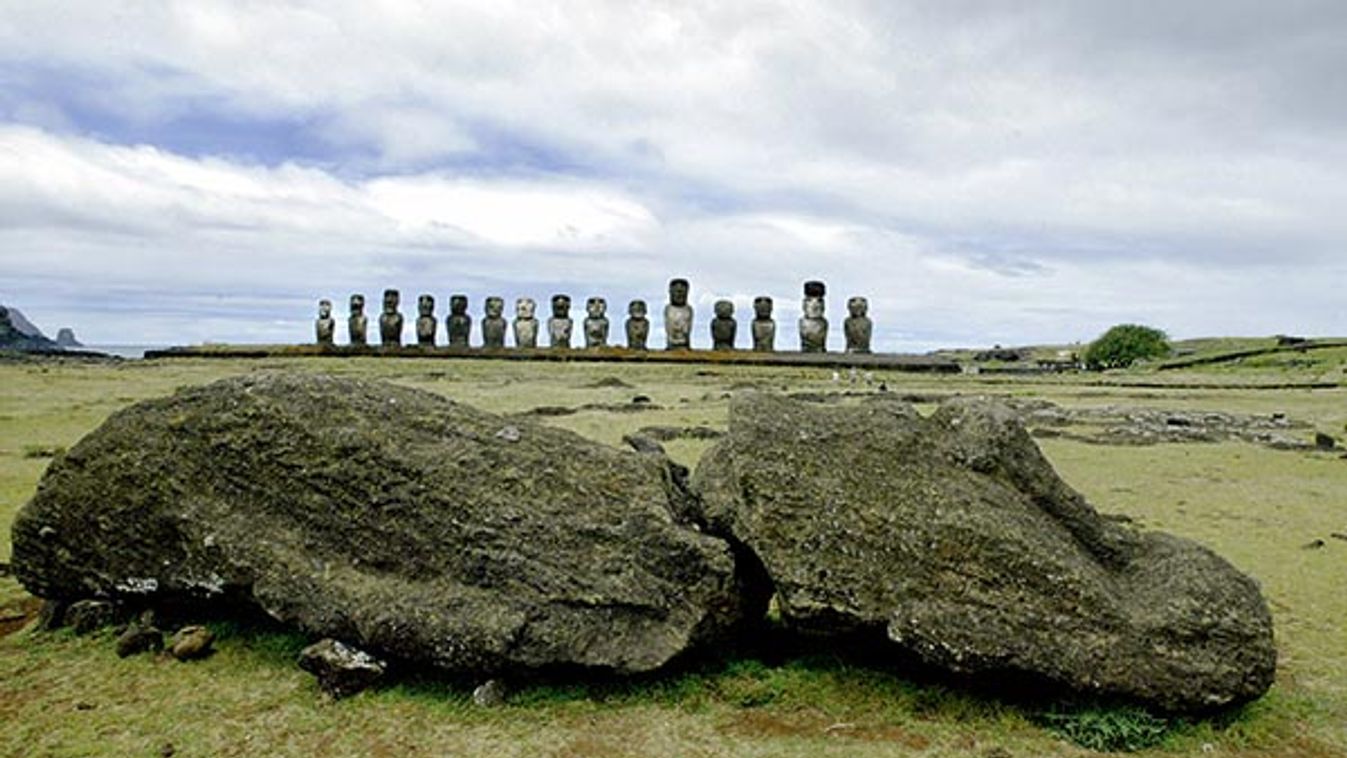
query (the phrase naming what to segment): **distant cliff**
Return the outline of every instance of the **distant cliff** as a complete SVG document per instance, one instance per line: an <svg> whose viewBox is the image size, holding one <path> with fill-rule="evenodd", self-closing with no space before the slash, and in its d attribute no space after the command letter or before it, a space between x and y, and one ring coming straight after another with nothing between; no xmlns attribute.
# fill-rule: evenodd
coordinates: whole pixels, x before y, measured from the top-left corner
<svg viewBox="0 0 1347 758"><path fill-rule="evenodd" d="M27 351L48 351L61 349L56 342L48 338L17 310L0 305L0 349Z"/></svg>

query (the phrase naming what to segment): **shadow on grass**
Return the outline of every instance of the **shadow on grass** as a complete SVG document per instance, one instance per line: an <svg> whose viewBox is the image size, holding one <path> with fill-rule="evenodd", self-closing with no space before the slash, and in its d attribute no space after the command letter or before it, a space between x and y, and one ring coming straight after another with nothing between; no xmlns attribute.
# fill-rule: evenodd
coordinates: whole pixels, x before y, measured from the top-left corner
<svg viewBox="0 0 1347 758"><path fill-rule="evenodd" d="M867 629L842 637L821 638L788 629L771 619L737 636L734 643L677 658L657 672L624 676L577 667L496 674L508 687L504 708L479 708L473 704L472 691L485 680L481 675L455 675L410 662L394 661L382 686L362 697L411 701L467 719L498 719L506 714L547 719L554 715L624 707L657 706L691 712L759 712L771 722L797 726L803 716L825 724L938 722L996 728L995 724L1034 725L1088 749L1107 751L1139 750L1164 743L1195 744L1218 738L1232 743L1273 744L1289 726L1286 718L1265 716L1296 707L1276 690L1271 695L1281 706L1269 706L1267 700L1199 716L1157 713L1127 702L1075 696L1032 676L960 677L926 666L887 640L881 629ZM170 630L189 623L206 623L215 634L217 645L231 645L259 668L295 667L300 651L313 640L257 611L234 607L159 609L161 627Z"/></svg>
<svg viewBox="0 0 1347 758"><path fill-rule="evenodd" d="M1177 715L1153 712L1128 702L1075 696L1032 676L960 677L926 666L886 639L881 629L867 629L842 637L823 638L793 631L772 619L736 636L734 643L678 658L654 673L624 676L576 667L499 674L508 692L503 708L481 708L473 705L472 691L485 680L481 675L455 675L414 663L394 660L383 685L362 697L414 702L467 720L536 717L544 721L556 715L622 707L658 706L691 713L712 712L761 713L769 723L801 728L858 723L894 725L928 721L989 729L1036 726L1088 749L1106 751L1136 750L1163 744L1194 745L1219 738L1230 744L1274 745L1294 728L1296 700L1278 691L1248 705L1202 715ZM300 651L314 639L277 622L254 608L230 607L159 609L161 628L170 629L189 623L207 623L219 644L232 646L260 668L294 668Z"/></svg>
<svg viewBox="0 0 1347 758"><path fill-rule="evenodd" d="M810 711L840 722L876 719L891 723L927 720L969 724L1010 720L1032 723L1082 747L1103 751L1134 751L1195 734L1219 735L1248 717L1248 706L1193 717L1154 712L1129 702L1074 696L1035 678L1006 676L956 677L921 664L884 639L876 630L826 640L796 633L770 622L735 644L677 659L656 673L622 676L577 667L499 674L509 686L504 708L524 713L655 705L699 713L713 708L764 709L786 713ZM471 693L485 678L455 675L404 662L392 664L388 678L375 697L412 700L464 713L499 718L500 710L474 708ZM261 616L242 621L215 620L210 624L220 641L235 640L270 665L292 665L309 639Z"/></svg>

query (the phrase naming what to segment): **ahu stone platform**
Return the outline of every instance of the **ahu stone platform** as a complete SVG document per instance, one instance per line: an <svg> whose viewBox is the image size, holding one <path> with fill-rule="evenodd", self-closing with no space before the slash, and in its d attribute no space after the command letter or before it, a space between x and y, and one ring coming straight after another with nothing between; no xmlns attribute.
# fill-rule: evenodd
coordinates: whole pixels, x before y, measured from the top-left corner
<svg viewBox="0 0 1347 758"><path fill-rule="evenodd" d="M146 351L145 359L197 358L366 357L515 360L656 363L707 363L737 365L772 365L875 369L932 373L959 373L961 369L956 361L939 357L905 354L823 352L759 352L744 350L712 350L690 349L660 350L634 350L618 347L564 349L534 348L433 347L414 346L380 347L368 345L220 345L186 346Z"/></svg>

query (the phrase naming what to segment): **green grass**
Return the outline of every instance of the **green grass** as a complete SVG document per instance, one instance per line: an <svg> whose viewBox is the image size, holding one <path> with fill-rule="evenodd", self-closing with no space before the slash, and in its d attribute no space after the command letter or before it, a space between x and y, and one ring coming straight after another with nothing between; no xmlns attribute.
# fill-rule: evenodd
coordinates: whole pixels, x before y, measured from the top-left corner
<svg viewBox="0 0 1347 758"><path fill-rule="evenodd" d="M1276 451L1239 443L1109 447L1048 438L1040 444L1065 478L1101 509L1207 543L1261 583L1275 615L1281 660L1277 684L1265 699L1210 720L1163 719L1122 706L1081 703L1049 706L1013 703L815 646L775 656L756 650L726 651L657 676L634 679L517 683L503 708L483 709L471 705L472 683L413 673L384 688L332 703L292 661L304 639L272 628L216 622L219 654L191 665L152 656L116 659L109 631L89 637L23 631L0 637L0 755L156 755L168 743L178 755L546 755L569 756L688 755L806 756L1085 755L1092 740L1117 739L1147 755L1257 755L1347 756L1347 592L1347 543L1328 535L1347 532L1347 462L1335 454ZM543 420L611 445L643 425L726 427L727 393L749 385L785 391L829 392L865 388L833 383L827 369L359 359L189 360L116 365L0 364L0 524L7 524L33 491L47 462L116 410L134 401L233 374L262 370L314 371L383 378L504 414L541 406L620 405L643 393L659 408L630 414L591 409ZM1347 351L1313 352L1314 366L1268 360L1157 375L1141 371L1104 375L1027 378L930 377L879 372L877 378L899 393L1031 395L1074 406L1114 404L1286 414L1339 437L1347 420L1347 389L1258 391L1256 385L1342 376ZM0 577L0 609L31 608L31 600L11 577ZM712 442L679 439L665 444L674 458L690 467ZM1160 379L1173 388L1127 386ZM9 540L0 540L0 562L9 560ZM603 386L614 375L631 387ZM1324 538L1321 550L1302 546Z"/></svg>

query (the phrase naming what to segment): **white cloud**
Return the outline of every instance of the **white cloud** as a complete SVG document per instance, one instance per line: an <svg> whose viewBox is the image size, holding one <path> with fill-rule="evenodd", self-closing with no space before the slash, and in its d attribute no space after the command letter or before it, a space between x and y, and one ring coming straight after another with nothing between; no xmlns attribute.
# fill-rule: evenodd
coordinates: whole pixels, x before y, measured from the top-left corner
<svg viewBox="0 0 1347 758"><path fill-rule="evenodd" d="M655 300L670 275L689 275L697 299L774 294L788 323L804 278L826 278L839 306L848 293L870 293L881 343L903 348L934 340L999 342L1086 337L1116 317L1158 321L1175 332L1343 331L1341 240L1347 239L1347 151L1341 133L1347 98L1340 84L1347 15L1336 3L1297 3L1294 10L1257 3L1149 7L1039 2L1004 10L984 3L748 2L243 3L179 2L26 4L0 9L0 86L0 114L13 123L0 129L0 273L11 282L58 274L70 281L296 295L389 285L458 287L475 294L518 287L597 289ZM225 146L177 148L193 129L214 123L236 131L289 129L319 157L239 158ZM242 305L233 334L280 334L280 327L245 326ZM1274 263L1281 297L1258 296Z"/></svg>

